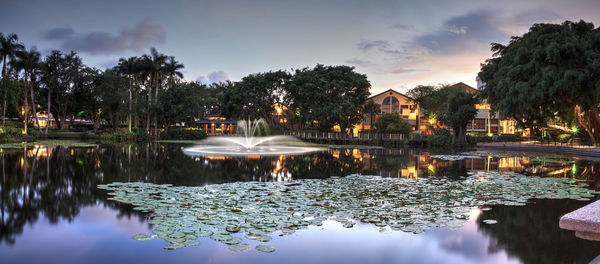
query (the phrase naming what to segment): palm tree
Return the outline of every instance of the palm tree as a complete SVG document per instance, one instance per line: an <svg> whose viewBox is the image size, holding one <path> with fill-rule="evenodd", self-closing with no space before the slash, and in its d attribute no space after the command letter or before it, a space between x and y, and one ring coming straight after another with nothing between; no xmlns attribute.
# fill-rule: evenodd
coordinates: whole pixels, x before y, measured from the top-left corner
<svg viewBox="0 0 600 264"><path fill-rule="evenodd" d="M2 117L3 119L2 124L4 127L5 123L6 103L7 89L5 80L7 73L7 68L6 66L8 58L15 58L16 52L24 49L23 45L17 42L19 37L13 33L6 35L0 33L0 56L3 62L2 74L3 96L3 104Z"/></svg>
<svg viewBox="0 0 600 264"><path fill-rule="evenodd" d="M118 70L119 72L128 76L129 82L129 104L128 111L129 109L128 122L128 132L131 133L132 131L132 87L133 77L136 73L138 69L137 69L136 65L137 61L137 57L131 57L127 59L123 58L119 59Z"/></svg>
<svg viewBox="0 0 600 264"><path fill-rule="evenodd" d="M24 84L25 82L24 91L24 129L23 133L27 136L28 106L28 100L27 95L30 82L33 78L32 76L40 64L40 53L36 51L35 47L29 50L31 51L24 50L20 50L16 52L16 60L13 62L18 72L19 71L23 70L24 74ZM35 102L32 100L34 111L33 110L38 125L38 129L40 129L36 111L35 110ZM33 90L30 91L33 92Z"/></svg>
<svg viewBox="0 0 600 264"><path fill-rule="evenodd" d="M158 105L158 92L162 80L162 76L164 72L164 68L163 67L166 61L167 57L163 54L159 53L155 48L151 48L150 55L143 55L142 60L142 67L145 74L149 75L150 79L150 84L148 92L148 107L150 111L152 100L152 93L154 89L154 105ZM154 135L157 136L158 135L157 122L157 116L154 112L154 129L155 127ZM151 114L149 110L147 117L146 129L149 133L150 117Z"/></svg>
<svg viewBox="0 0 600 264"><path fill-rule="evenodd" d="M183 74L180 70L184 68L184 65L175 60L174 56L170 56L166 62L164 66L164 70L165 74L169 76L169 85L172 86L174 85L175 77L177 77L181 79L183 78Z"/></svg>

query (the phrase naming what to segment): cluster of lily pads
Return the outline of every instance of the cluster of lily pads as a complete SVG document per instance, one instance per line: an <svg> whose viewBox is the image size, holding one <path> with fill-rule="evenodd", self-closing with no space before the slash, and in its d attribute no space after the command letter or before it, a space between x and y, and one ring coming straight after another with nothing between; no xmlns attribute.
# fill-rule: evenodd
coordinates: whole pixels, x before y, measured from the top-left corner
<svg viewBox="0 0 600 264"><path fill-rule="evenodd" d="M166 250L198 245L198 237L207 237L228 245L232 251L242 251L250 249L249 240L254 240L264 243L269 242L274 235L285 236L310 226L320 226L326 220L339 221L345 228L351 228L358 222L374 224L382 232L400 231L419 233L431 228L444 227L459 229L468 218L468 212L473 208L496 204L522 206L531 198L548 198L588 200L600 192L586 188L587 184L579 180L567 178L546 178L527 176L515 173L483 172L472 172L462 180L454 180L438 177L433 178L403 179L356 175L323 179L305 179L286 182L240 182L194 187L186 187L136 182L124 183L116 182L98 187L107 190L112 200L133 205L135 210L149 213L149 223L156 225L151 234L138 234L133 239L144 240L160 238L167 242ZM275 248L260 243L255 249L265 252L273 252Z"/></svg>

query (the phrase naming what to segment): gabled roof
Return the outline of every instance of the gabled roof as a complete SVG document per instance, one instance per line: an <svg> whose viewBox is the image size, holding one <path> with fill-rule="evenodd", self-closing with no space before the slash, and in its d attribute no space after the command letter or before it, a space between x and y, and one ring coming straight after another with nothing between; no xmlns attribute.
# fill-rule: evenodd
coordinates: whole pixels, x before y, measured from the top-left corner
<svg viewBox="0 0 600 264"><path fill-rule="evenodd" d="M371 99L373 98L389 92L393 92L401 95L409 99L413 99L412 98L408 96L393 89L389 89L385 91L372 96L367 99Z"/></svg>
<svg viewBox="0 0 600 264"><path fill-rule="evenodd" d="M477 89L462 82L458 82L460 83L456 83L455 86L459 86L464 87L467 91L468 92L475 93L479 93L481 92Z"/></svg>

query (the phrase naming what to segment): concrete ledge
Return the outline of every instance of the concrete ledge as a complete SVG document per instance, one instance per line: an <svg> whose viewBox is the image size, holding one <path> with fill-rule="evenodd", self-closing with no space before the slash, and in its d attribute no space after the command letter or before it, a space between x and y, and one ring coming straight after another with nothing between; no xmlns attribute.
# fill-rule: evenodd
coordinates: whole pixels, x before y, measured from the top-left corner
<svg viewBox="0 0 600 264"><path fill-rule="evenodd" d="M576 231L575 234L576 237L583 239L596 241L600 241L600 233L596 233L582 232Z"/></svg>
<svg viewBox="0 0 600 264"><path fill-rule="evenodd" d="M576 236L585 239L600 241L600 199L599 201L594 202L572 212L566 214L560 218L559 224L560 228L568 230L576 231Z"/></svg>

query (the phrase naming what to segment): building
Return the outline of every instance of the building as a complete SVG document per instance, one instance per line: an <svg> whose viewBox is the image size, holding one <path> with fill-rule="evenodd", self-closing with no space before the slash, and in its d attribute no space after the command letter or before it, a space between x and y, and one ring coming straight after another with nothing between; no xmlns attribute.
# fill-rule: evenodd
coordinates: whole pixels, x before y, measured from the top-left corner
<svg viewBox="0 0 600 264"><path fill-rule="evenodd" d="M414 130L424 134L430 134L432 125L439 127L445 127L436 120L428 120L420 110L418 105L407 96L397 91L391 89L368 98L377 104L378 113L372 117L366 113L360 130L370 130L377 117L389 113L397 113L407 120ZM476 116L467 127L467 132L478 132L490 134L512 134L516 132L516 122L513 120L501 120L498 113L492 113L490 105L485 102L475 105L477 112ZM481 91L464 83L460 82L454 85L464 88L468 92L474 94L480 93Z"/></svg>
<svg viewBox="0 0 600 264"><path fill-rule="evenodd" d="M417 117L420 117L418 105L407 96L397 91L391 89L384 92L372 96L367 100L372 100L377 106L377 114L373 116L369 114L365 114L361 128L365 130L370 130L372 125L379 116L390 113L398 113L413 126L413 130L428 129L425 127L419 127L421 120Z"/></svg>
<svg viewBox="0 0 600 264"><path fill-rule="evenodd" d="M197 127L201 129L208 135L231 134L235 133L235 129L236 121L228 119L222 116L218 115L209 115L206 119L200 120L196 122Z"/></svg>

